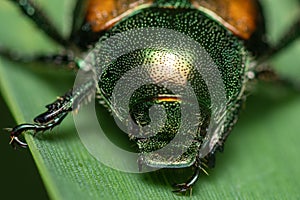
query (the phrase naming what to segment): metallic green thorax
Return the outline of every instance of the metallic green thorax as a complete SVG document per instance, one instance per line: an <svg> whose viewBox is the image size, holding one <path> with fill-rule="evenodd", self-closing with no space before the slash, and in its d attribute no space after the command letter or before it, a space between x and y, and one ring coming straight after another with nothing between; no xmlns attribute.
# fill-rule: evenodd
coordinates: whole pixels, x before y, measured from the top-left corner
<svg viewBox="0 0 300 200"><path fill-rule="evenodd" d="M131 118L141 127L151 124L151 118L149 115L149 108L154 105L160 105L165 109L166 117L165 125L161 127L155 136L147 137L147 133L140 132L140 130L132 129L130 124L125 119L123 122L128 128L131 134L131 139L135 140L137 143L145 164L154 167L184 167L192 165L194 163L206 133L206 129L210 121L211 109L211 103L208 89L201 75L194 70L193 65L193 58L185 55L175 49L157 49L149 47L150 48L140 49L121 56L112 62L103 72L100 78L99 86L104 99L106 99L113 111L117 112L118 108L113 105L111 101L113 90L120 79L125 73L134 68L147 65L142 69L152 73L154 82L169 76L161 69L157 69L152 66L165 60L167 54L175 55L181 58L176 65L182 70L187 72L186 80L191 83L198 100L201 113L194 117L198 119L198 124L191 124L181 121L180 107L182 103L180 98L172 98L177 95L162 86L154 84L145 85L136 90L131 97L129 105ZM198 42L208 53L218 67L222 77L225 88L227 103L225 121L220 130L216 135L219 141L212 149L210 153L211 155L218 147L222 145L234 123L243 97L245 79L246 57L245 49L240 41L220 24L209 17L204 13L191 7L188 1L179 1L174 1L158 1L151 7L137 11L114 26L108 33L103 40L116 34L131 30L152 27L170 29L184 34ZM186 134L193 134L194 141L185 153L174 161L170 162L169 159L159 154L146 154L149 152L160 149L169 143L175 136L180 126L187 128L197 128L197 134L186 132ZM174 146L174 151L177 151L180 146ZM102 64L98 61L97 65L102 68ZM176 9L170 7L173 2ZM179 80L178 85L183 84ZM123 89L126 90L126 84Z"/></svg>

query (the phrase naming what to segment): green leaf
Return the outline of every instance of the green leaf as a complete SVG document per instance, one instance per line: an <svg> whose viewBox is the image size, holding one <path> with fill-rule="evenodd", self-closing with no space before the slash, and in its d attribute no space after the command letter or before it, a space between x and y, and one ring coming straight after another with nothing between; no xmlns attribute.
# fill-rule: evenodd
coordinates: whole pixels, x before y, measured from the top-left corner
<svg viewBox="0 0 300 200"><path fill-rule="evenodd" d="M299 121L300 109L300 95L285 88L274 85L260 84L253 96L249 97L238 123L226 143L224 152L218 154L216 168L209 171L210 176L201 175L200 179L194 188L192 199L299 199L300 177L300 161L299 157L300 125ZM172 193L170 184L185 178L186 172L181 170L164 170L143 174L131 174L118 171L104 165L91 156L82 144L78 136L71 116L69 116L60 127L33 138L30 133L26 133L25 137L50 197L54 199L175 199L183 198ZM0 58L0 90L10 109L18 123L31 122L34 117L45 110L44 106L55 100L56 96L61 95L73 86L74 72L63 70L45 64L25 65ZM41 52L55 52L59 48L48 40L26 19L21 16L9 3L1 1L0 6L0 23L2 27L0 35L0 45L5 45L26 54ZM292 77L299 77L300 73L299 61L299 41L281 55L272 61L281 72ZM40 1L55 22L59 22L63 15L56 17L56 13L68 13L61 4L60 0L54 0L51 7L44 1ZM63 1L66 6L70 5L72 1ZM282 2L278 1L279 9ZM64 26L58 23L58 27ZM110 123L108 119L105 123Z"/></svg>

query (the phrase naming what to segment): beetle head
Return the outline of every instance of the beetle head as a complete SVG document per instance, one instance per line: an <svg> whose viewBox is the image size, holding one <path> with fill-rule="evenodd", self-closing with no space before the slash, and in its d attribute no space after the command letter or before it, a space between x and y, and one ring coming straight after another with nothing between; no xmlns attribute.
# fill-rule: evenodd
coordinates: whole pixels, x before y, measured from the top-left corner
<svg viewBox="0 0 300 200"><path fill-rule="evenodd" d="M193 164L197 156L200 145L210 118L210 111L209 107L210 103L208 90L204 81L193 65L193 57L184 52L167 49L150 49L136 50L120 57L111 64L103 74L101 79L106 81L101 83L102 89L109 99L109 105L114 114L120 122L119 127L129 134L130 138L137 143L144 164L153 167L178 167L189 166ZM114 88L113 92L110 88Z"/></svg>

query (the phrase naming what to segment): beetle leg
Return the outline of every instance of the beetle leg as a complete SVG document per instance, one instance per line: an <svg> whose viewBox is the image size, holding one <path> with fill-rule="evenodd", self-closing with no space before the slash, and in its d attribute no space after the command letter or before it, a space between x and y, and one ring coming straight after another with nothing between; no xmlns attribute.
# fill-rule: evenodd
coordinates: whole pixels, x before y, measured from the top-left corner
<svg viewBox="0 0 300 200"><path fill-rule="evenodd" d="M54 64L57 66L62 66L60 65L66 66L66 65L71 68L79 68L75 60L73 52L67 51L69 52L63 52L59 54L42 55L26 56L21 55L18 53L10 50L1 46L0 47L0 56L12 61L24 63L28 63L37 62Z"/></svg>
<svg viewBox="0 0 300 200"><path fill-rule="evenodd" d="M52 122L37 124L21 124L9 130L10 134L10 144L15 148L16 145L22 147L27 147L27 144L18 139L19 135L25 131L33 130L35 133L38 132L43 131L54 128L56 126L60 124L67 115L69 113L63 113L53 120L50 121Z"/></svg>
<svg viewBox="0 0 300 200"><path fill-rule="evenodd" d="M61 45L63 46L67 46L68 44L67 40L64 39L58 31L52 24L49 19L45 16L43 11L39 8L30 0L22 1L24 0L8 0L18 5L19 8L23 13L26 16L38 26L42 31L56 42Z"/></svg>
<svg viewBox="0 0 300 200"><path fill-rule="evenodd" d="M176 184L173 186L179 189L172 191L175 193L183 194L184 193L188 191L191 191L192 187L197 181L199 177L200 172L200 168L198 167L196 167L194 172L192 176L184 183L178 184Z"/></svg>
<svg viewBox="0 0 300 200"><path fill-rule="evenodd" d="M77 32L81 27L82 23L84 19L85 13L88 3L88 1L84 0L77 0L73 11L73 15L71 32L69 40L71 41L74 36L75 36Z"/></svg>
<svg viewBox="0 0 300 200"><path fill-rule="evenodd" d="M263 54L258 58L254 67L254 70L250 72L251 76L250 79L256 79L265 81L270 82L275 82L281 84L298 92L300 92L300 83L298 82L292 81L277 74L275 70L270 67L269 65L265 64L268 59L279 53L284 49L294 42L294 41L300 37L300 15L298 19L281 38L277 44L272 47L271 47Z"/></svg>
<svg viewBox="0 0 300 200"><path fill-rule="evenodd" d="M286 33L282 35L281 39L277 42L277 44L272 47L269 48L264 54L260 56L257 60L258 65L265 62L266 61L270 58L279 53L284 49L294 42L294 41L300 37L300 16L299 16L298 20L290 27ZM300 15L300 13L298 14Z"/></svg>
<svg viewBox="0 0 300 200"><path fill-rule="evenodd" d="M191 192L193 186L197 181L199 177L200 173L201 170L205 172L207 175L207 173L202 166L201 162L199 158L197 158L197 159L193 166L195 167L195 170L192 176L184 183L179 184L175 184L174 187L177 188L177 189L172 192L176 193L181 194L188 192L192 193Z"/></svg>
<svg viewBox="0 0 300 200"><path fill-rule="evenodd" d="M14 146L17 145L26 148L27 144L19 140L18 136L19 137L23 132L33 130L35 133L52 129L61 123L67 115L70 112L74 110L78 110L81 104L88 99L89 99L95 90L95 82L92 80L83 84L68 92L62 96L57 98L57 100L50 104L46 106L47 111L35 117L34 122L36 122L32 124L24 123L26 124L21 124L11 129L7 129L10 133L10 144Z"/></svg>
<svg viewBox="0 0 300 200"><path fill-rule="evenodd" d="M268 65L260 65L255 68L253 72L254 73L254 77L253 78L266 82L272 82L277 83L293 90L297 92L300 92L300 83L289 79L281 76L272 68Z"/></svg>

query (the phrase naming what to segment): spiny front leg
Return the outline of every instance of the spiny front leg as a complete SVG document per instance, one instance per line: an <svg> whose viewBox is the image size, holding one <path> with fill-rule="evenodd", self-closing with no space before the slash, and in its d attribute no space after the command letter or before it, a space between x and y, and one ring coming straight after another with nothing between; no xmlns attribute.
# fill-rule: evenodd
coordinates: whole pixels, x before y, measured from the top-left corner
<svg viewBox="0 0 300 200"><path fill-rule="evenodd" d="M53 129L55 127L61 123L67 115L70 112L74 110L78 110L82 102L86 100L91 96L94 91L95 85L95 81L89 81L85 83L68 92L64 95L57 98L57 100L50 104L46 106L47 111L37 116L34 120L35 123L32 124L28 123L21 124L13 128L6 129L10 132L10 144L14 146L26 147L28 145L19 139L19 137L23 132L28 131L33 131L35 135L35 133Z"/></svg>
<svg viewBox="0 0 300 200"><path fill-rule="evenodd" d="M38 132L49 130L53 129L54 127L60 124L67 115L69 113L62 113L61 115L52 120L47 123L35 124L21 124L11 129L11 128L6 129L10 132L10 143L14 148L16 145L22 147L27 147L27 144L23 142L18 138L20 134L21 134L26 131L33 130L34 132L34 134Z"/></svg>
<svg viewBox="0 0 300 200"><path fill-rule="evenodd" d="M72 111L73 103L72 93L71 91L60 97L54 102L46 106L48 109L47 111L41 114L34 119L35 124L31 124L27 123L21 124L13 128L9 128L7 129L10 133L10 143L14 148L17 144L17 146L26 147L27 145L26 143L22 142L19 138L19 137L23 132L32 130L35 133L39 132L53 129L56 126L60 124L70 111Z"/></svg>
<svg viewBox="0 0 300 200"><path fill-rule="evenodd" d="M177 188L177 189L173 191L174 193L181 194L185 194L187 192L191 193L193 185L196 183L199 177L201 170L206 174L208 174L207 173L203 167L206 167L206 165L201 162L199 158L197 158L197 159L193 166L195 169L194 173L193 174L186 182L178 184L175 184L174 187Z"/></svg>

